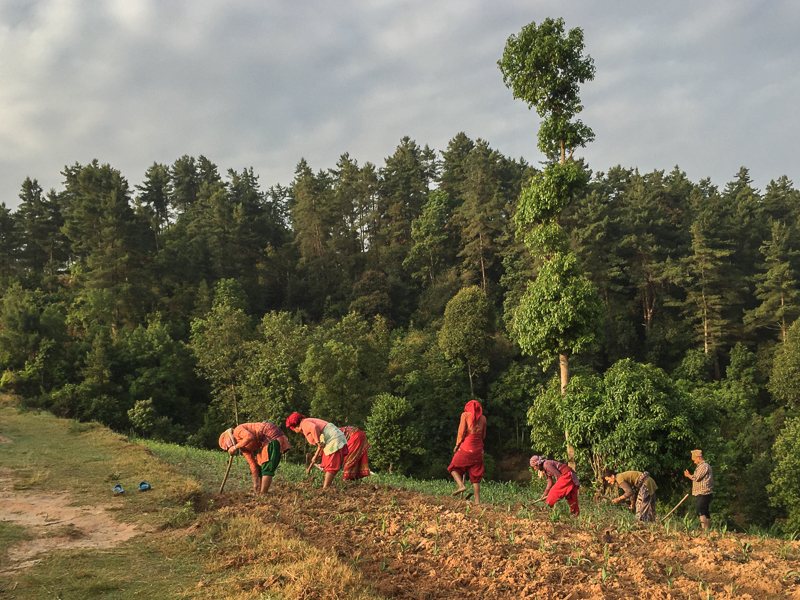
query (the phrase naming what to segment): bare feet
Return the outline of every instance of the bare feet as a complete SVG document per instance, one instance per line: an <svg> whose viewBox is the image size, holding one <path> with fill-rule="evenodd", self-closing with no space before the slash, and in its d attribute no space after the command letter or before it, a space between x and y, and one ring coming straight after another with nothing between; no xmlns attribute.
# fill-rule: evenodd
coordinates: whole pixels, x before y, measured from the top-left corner
<svg viewBox="0 0 800 600"><path fill-rule="evenodd" d="M463 493L466 489L465 487L461 487L451 494L453 495L451 496L456 496Z"/></svg>

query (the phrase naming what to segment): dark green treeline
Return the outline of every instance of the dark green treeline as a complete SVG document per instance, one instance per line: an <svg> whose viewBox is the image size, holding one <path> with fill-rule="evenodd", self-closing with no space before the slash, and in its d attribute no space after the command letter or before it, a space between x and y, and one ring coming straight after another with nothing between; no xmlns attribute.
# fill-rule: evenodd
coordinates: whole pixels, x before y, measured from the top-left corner
<svg viewBox="0 0 800 600"><path fill-rule="evenodd" d="M205 157L182 156L171 165L153 164L133 189L119 171L98 161L64 168L62 190L44 191L35 180L24 180L15 212L0 206L0 362L3 388L21 395L26 405L162 439L208 446L235 420L283 420L293 410L365 428L374 441L373 465L425 477L444 477L463 405L473 395L483 401L489 421L487 468L497 477L533 448L563 457L568 429L587 478L601 464L651 470L663 488L678 493L691 444L704 447L718 475L717 514L745 523L767 524L783 516L800 525L800 517L784 510L800 499L800 479L788 458L800 447L800 427L795 419L800 375L800 332L790 328L799 314L797 274L800 269L800 193L785 176L757 191L744 167L721 189L706 180L691 183L679 169L644 174L619 167L591 175L589 189L561 215L561 224L606 307L596 348L573 358L571 392L562 400L553 390L558 364L542 366L522 356L507 332L512 313L538 267L514 232L516 199L536 168L460 133L440 153L405 137L383 165L361 164L345 153L332 169L316 171L301 159L290 187L264 187L252 169L222 172Z"/></svg>

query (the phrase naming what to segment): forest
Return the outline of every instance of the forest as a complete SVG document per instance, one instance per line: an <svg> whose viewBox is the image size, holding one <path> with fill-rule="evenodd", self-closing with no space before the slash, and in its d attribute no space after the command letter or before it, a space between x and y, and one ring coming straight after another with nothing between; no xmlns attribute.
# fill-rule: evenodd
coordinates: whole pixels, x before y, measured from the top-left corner
<svg viewBox="0 0 800 600"><path fill-rule="evenodd" d="M738 526L778 524L794 532L800 525L800 385L800 330L797 274L800 269L800 193L785 175L758 191L744 166L722 188L707 179L691 182L679 167L646 173L617 165L600 172L571 154L594 136L580 121L568 133L569 147L548 144L546 119L538 139L547 160L539 165L506 156L486 142L458 132L441 151L405 137L380 166L343 153L334 167L317 168L300 159L291 184L264 186L252 168L223 171L206 157L181 156L171 164L153 163L134 187L119 170L98 160L64 167L62 189L45 191L34 178L24 179L16 208L0 207L0 387L21 397L25 406L155 439L212 448L220 432L238 422L268 420L281 425L292 411L366 429L373 468L424 478L445 478L462 408L471 397L481 400L488 422L485 462L490 479L517 476L533 452L576 462L585 487L594 485L603 466L649 471L658 482L663 502L683 496L690 449L702 448L715 473L714 520ZM513 64L510 38L504 67Z"/></svg>

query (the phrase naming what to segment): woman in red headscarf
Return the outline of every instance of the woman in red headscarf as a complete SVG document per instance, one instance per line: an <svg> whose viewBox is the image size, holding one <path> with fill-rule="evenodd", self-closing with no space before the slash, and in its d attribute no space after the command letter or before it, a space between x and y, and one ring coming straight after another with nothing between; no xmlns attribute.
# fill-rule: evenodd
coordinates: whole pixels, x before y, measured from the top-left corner
<svg viewBox="0 0 800 600"><path fill-rule="evenodd" d="M471 399L466 405L464 411L461 416L454 456L448 468L459 488L452 495L462 494L466 489L464 482L465 475L469 476L470 481L473 485L475 503L480 503L480 483L483 478L484 470L483 449L486 432L486 418L482 414L482 408L479 402Z"/></svg>

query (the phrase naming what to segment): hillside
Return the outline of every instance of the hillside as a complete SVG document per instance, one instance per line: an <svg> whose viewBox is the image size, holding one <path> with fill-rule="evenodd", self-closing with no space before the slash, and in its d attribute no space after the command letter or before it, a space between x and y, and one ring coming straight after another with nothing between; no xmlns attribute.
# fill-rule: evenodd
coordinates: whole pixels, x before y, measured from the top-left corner
<svg viewBox="0 0 800 600"><path fill-rule="evenodd" d="M166 597L230 599L261 598L561 598L800 598L800 542L714 531L708 538L681 521L639 529L631 528L629 514L582 499L583 515L572 521L560 507L553 511L521 502L478 506L446 496L434 496L386 484L387 476L321 493L318 476L304 477L300 466L288 465L276 478L274 494L263 500L242 491L242 463L227 492L220 495L200 491L217 485L222 471L207 465L218 465L223 453L192 451L182 468L162 461L149 449L99 427L4 408L0 409L0 459L4 467L0 479L0 544L3 568L0 572L0 598L88 598ZM146 478L154 487L147 495L135 491L139 478ZM113 497L111 489L118 480L126 490L122 496ZM487 485L488 497L507 498ZM206 481L189 480L182 471L190 472ZM173 458L184 450L172 447Z"/></svg>

